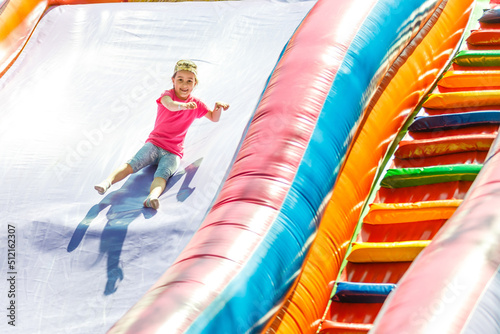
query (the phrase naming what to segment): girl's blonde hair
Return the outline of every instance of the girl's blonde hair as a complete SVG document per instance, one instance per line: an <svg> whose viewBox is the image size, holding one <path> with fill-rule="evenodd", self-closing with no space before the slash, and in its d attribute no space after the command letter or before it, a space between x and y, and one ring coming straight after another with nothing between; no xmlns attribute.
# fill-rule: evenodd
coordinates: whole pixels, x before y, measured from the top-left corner
<svg viewBox="0 0 500 334"><path fill-rule="evenodd" d="M197 72L197 66L193 61L189 60L179 60L176 64L174 68L174 73L172 77L173 78L175 78L177 72L182 70L192 72L195 76L196 84L198 83Z"/></svg>

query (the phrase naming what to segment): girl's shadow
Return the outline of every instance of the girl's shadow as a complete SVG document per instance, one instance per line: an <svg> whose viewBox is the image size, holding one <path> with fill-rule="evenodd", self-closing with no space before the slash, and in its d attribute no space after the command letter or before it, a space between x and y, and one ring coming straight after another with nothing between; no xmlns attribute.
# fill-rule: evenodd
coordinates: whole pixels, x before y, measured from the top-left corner
<svg viewBox="0 0 500 334"><path fill-rule="evenodd" d="M91 207L87 214L78 225L67 247L68 252L74 251L80 244L90 225L100 212L109 207L106 217L108 220L102 232L97 263L107 252L107 272L108 280L103 294L107 295L114 293L117 288L117 282L123 280L124 276L123 271L119 266L120 256L129 225L142 214L146 220L152 217L158 212L152 209L143 207L143 201L148 196L151 183L157 166L148 166L128 178L121 188L108 194L97 204ZM188 187L202 162L203 157L196 161L174 175L168 180L165 193L185 175L184 181L177 195L177 200L182 202L189 197L195 188Z"/></svg>

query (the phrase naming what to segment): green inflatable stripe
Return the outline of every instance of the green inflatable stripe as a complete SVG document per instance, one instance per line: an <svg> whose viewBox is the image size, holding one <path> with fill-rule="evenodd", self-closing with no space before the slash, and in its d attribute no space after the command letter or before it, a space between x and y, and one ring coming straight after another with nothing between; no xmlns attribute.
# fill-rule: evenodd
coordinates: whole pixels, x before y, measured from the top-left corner
<svg viewBox="0 0 500 334"><path fill-rule="evenodd" d="M389 169L385 175L380 185L385 188L398 188L415 186L432 184L445 182L460 181L474 181L482 166L481 164L469 164L465 165L461 164L455 165L448 165L414 168L403 168Z"/></svg>
<svg viewBox="0 0 500 334"><path fill-rule="evenodd" d="M452 61L458 65L465 66L500 66L500 50L463 50L458 53Z"/></svg>

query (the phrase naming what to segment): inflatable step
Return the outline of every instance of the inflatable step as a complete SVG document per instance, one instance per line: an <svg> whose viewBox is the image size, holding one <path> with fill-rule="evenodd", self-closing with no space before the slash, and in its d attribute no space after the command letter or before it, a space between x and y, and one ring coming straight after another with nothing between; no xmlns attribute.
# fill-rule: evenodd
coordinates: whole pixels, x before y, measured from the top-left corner
<svg viewBox="0 0 500 334"><path fill-rule="evenodd" d="M386 174L381 182L381 186L385 188L399 188L426 185L445 182L462 181L474 181L477 175L481 169L483 165L461 164L455 165L448 165L414 168L396 168L387 170Z"/></svg>
<svg viewBox="0 0 500 334"><path fill-rule="evenodd" d="M500 71L496 70L478 70L472 71L453 70L445 72L438 84L440 87L451 88L473 88L496 87L500 86Z"/></svg>
<svg viewBox="0 0 500 334"><path fill-rule="evenodd" d="M469 36L466 41L469 45L478 46L496 46L500 45L500 30L496 29L479 29L477 30L471 30L471 34Z"/></svg>
<svg viewBox="0 0 500 334"><path fill-rule="evenodd" d="M423 104L424 107L430 109L438 109L461 108L492 106L500 105L500 90L493 89L491 90L485 90L463 91L456 92L436 93L430 94Z"/></svg>
<svg viewBox="0 0 500 334"><path fill-rule="evenodd" d="M386 283L371 283L349 282L338 282L336 292L332 299L332 301L350 303L383 303L389 294L396 286L396 284Z"/></svg>
<svg viewBox="0 0 500 334"><path fill-rule="evenodd" d="M341 334L339 333L345 334L347 333L351 334L355 334L368 333L373 326L373 324L353 323L346 323L328 320L325 320L322 324L322 328L319 333L322 334Z"/></svg>
<svg viewBox="0 0 500 334"><path fill-rule="evenodd" d="M412 132L430 131L454 129L468 126L492 124L500 124L500 110L489 110L487 111L479 111L458 113L429 116L417 116L414 121L409 127L408 130Z"/></svg>
<svg viewBox="0 0 500 334"><path fill-rule="evenodd" d="M372 225L405 223L427 221L436 221L450 218L462 202L462 200L456 199L446 200L426 201L411 203L371 203L368 214L363 218L363 223Z"/></svg>
<svg viewBox="0 0 500 334"><path fill-rule="evenodd" d="M450 136L438 138L407 140L401 140L394 156L399 159L416 159L449 154L472 151L488 151L497 135L495 132L490 134L474 134Z"/></svg>
<svg viewBox="0 0 500 334"><path fill-rule="evenodd" d="M488 151L470 151L466 152L460 152L453 154L444 155L440 156L426 157L425 159L402 159L394 158L393 163L398 168L403 168L422 167L443 165L458 164L483 164L486 158Z"/></svg>
<svg viewBox="0 0 500 334"><path fill-rule="evenodd" d="M387 262L412 262L418 255L431 241L429 240L420 240L416 241L388 242L353 242L351 251L346 259L350 262L356 263Z"/></svg>
<svg viewBox="0 0 500 334"><path fill-rule="evenodd" d="M348 262L344 270L345 280L357 282L387 283L397 283L408 269L411 263L407 262L398 262L376 263L356 263ZM388 240L397 241L417 240L415 237L414 239L398 240L387 239L387 240L370 240L370 242L384 242ZM430 240L430 237L425 240Z"/></svg>
<svg viewBox="0 0 500 334"><path fill-rule="evenodd" d="M496 66L500 66L500 50L462 50L454 57L453 62L458 65L471 67L469 66L481 67Z"/></svg>
<svg viewBox="0 0 500 334"><path fill-rule="evenodd" d="M482 15L479 19L478 21L482 23L487 23L491 24L500 23L500 8L495 8L493 9L489 9L484 11Z"/></svg>

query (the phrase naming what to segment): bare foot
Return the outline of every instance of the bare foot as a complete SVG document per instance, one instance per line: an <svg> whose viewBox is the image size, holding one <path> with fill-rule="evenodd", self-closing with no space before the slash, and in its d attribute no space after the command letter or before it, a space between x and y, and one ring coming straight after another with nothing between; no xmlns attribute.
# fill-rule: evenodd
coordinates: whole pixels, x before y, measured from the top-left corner
<svg viewBox="0 0 500 334"><path fill-rule="evenodd" d="M152 198L148 197L144 202L143 204L145 208L146 207L151 208L155 210L158 210L159 206L159 199L157 198Z"/></svg>
<svg viewBox="0 0 500 334"><path fill-rule="evenodd" d="M111 184L108 180L105 180L100 183L94 186L94 189L101 195L105 194L108 189L110 188Z"/></svg>

